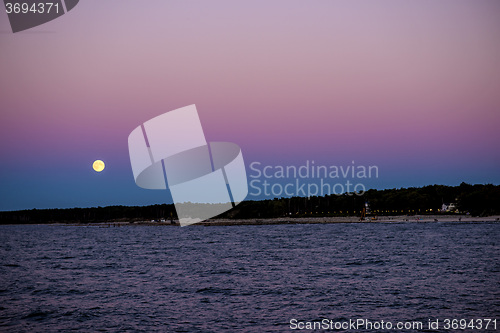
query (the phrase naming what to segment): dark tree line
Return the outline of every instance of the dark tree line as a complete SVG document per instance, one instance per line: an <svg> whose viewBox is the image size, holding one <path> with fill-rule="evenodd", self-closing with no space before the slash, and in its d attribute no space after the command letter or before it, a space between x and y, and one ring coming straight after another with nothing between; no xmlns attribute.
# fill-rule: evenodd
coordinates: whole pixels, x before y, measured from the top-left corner
<svg viewBox="0 0 500 333"><path fill-rule="evenodd" d="M165 219L176 218L175 208L173 204L161 204L163 205L140 206L113 206L85 208L55 209L37 209L17 211L0 212L0 224L13 223L54 223L58 222L65 223L86 223L112 221L142 221L146 219Z"/></svg>
<svg viewBox="0 0 500 333"><path fill-rule="evenodd" d="M472 185L463 183L459 186L432 185L419 188L409 188L378 190L370 190L360 196L354 194L337 196L333 195L306 198L302 197L284 198L260 201L245 201L224 215L237 218L266 218L284 216L341 216L360 215L367 202L372 215L395 215L442 214L441 209L443 204L455 204L456 208L455 212L466 213L476 216L484 216L496 214L500 214L500 186L492 185Z"/></svg>
<svg viewBox="0 0 500 333"><path fill-rule="evenodd" d="M309 197L278 198L270 200L254 201L245 201L222 215L218 218L273 218L286 216L291 217L324 216L345 216L360 215L367 202L373 215L432 214L439 213L443 203L454 203L458 212L463 213L469 213L474 216L500 214L500 185L472 185L463 183L459 186L432 185L419 188L409 188L378 190L370 190L360 196L355 194L333 195ZM85 208L57 209L37 209L18 211L0 212L0 223L52 223L56 222L83 223L114 221L121 221L168 220L177 218L174 205L169 204L145 206L116 206Z"/></svg>

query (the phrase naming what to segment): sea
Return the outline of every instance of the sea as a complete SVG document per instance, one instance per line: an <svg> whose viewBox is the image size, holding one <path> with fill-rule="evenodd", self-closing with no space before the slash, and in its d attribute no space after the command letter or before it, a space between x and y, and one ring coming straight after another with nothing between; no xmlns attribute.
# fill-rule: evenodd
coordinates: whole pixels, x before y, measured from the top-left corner
<svg viewBox="0 0 500 333"><path fill-rule="evenodd" d="M119 227L51 225L0 225L0 332L291 332L295 331L318 332L500 332L500 223L423 222L383 223L355 223L216 226L125 226Z"/></svg>

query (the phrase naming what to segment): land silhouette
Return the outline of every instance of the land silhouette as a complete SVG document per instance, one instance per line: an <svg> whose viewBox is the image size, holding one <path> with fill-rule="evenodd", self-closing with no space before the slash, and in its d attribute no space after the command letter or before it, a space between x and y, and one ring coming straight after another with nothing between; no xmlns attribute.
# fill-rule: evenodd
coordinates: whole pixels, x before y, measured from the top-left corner
<svg viewBox="0 0 500 333"><path fill-rule="evenodd" d="M373 220L379 216L422 215L443 215L464 214L483 217L500 214L500 185L490 185L462 183L458 186L433 185L417 188L408 188L377 190L373 189L369 190L362 195L349 194L303 197L281 198L255 201L244 201L232 209L213 219L245 219L302 218L364 216L370 216ZM59 209L37 209L14 211L0 211L0 224L25 224L126 222L144 221L169 222L177 219L174 204L158 204L147 206L117 206Z"/></svg>

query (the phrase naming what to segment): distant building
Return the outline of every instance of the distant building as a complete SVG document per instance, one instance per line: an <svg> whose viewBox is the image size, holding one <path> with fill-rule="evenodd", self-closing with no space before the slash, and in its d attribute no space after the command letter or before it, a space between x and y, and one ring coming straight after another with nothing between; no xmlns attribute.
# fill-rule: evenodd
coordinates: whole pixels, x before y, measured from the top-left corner
<svg viewBox="0 0 500 333"><path fill-rule="evenodd" d="M457 210L456 204L454 203L447 203L449 204L443 203L442 206L441 211L444 212L456 212Z"/></svg>
<svg viewBox="0 0 500 333"><path fill-rule="evenodd" d="M369 202L365 202L365 209L366 215L370 214L371 212L369 204Z"/></svg>

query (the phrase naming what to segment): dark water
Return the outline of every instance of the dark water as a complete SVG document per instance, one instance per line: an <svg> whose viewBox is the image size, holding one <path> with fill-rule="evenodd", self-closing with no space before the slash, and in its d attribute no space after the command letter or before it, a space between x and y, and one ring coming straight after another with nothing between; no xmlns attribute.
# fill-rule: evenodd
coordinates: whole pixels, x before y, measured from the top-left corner
<svg viewBox="0 0 500 333"><path fill-rule="evenodd" d="M374 321L422 321L426 326L429 320L495 318L500 332L500 224L432 223L407 223L403 224L346 224L209 227L193 226L184 228L139 226L111 228L59 226L0 226L0 331L17 332L95 331L228 332L290 332L290 320L319 321L325 318L339 322L364 318ZM356 331L385 331L381 329L366 330L360 328ZM433 331L425 329L408 331Z"/></svg>

